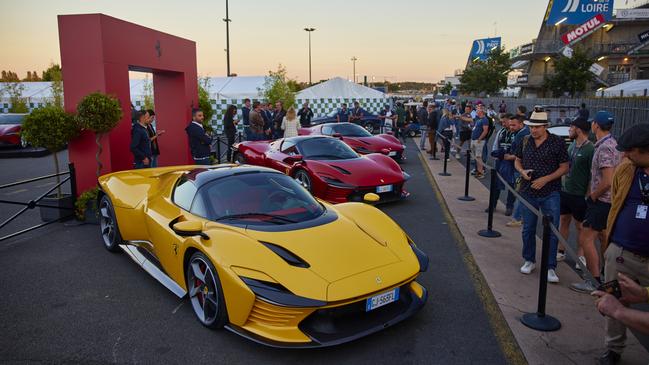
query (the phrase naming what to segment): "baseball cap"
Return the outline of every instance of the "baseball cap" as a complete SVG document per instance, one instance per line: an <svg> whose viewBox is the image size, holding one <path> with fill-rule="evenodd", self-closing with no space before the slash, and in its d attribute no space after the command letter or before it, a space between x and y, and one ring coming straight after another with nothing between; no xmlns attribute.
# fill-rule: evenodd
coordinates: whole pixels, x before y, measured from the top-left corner
<svg viewBox="0 0 649 365"><path fill-rule="evenodd" d="M634 148L638 148L649 147L649 123L641 123L643 124L638 124L631 127L623 133L617 142L617 150L624 152L625 151L629 151Z"/></svg>
<svg viewBox="0 0 649 365"><path fill-rule="evenodd" d="M601 110L597 112L594 119L592 121L600 125L601 126L610 125L614 123L614 118L612 114L610 112Z"/></svg>
<svg viewBox="0 0 649 365"><path fill-rule="evenodd" d="M590 124L585 118L581 117L577 117L569 124L576 127L584 131L585 132L589 132L591 128Z"/></svg>

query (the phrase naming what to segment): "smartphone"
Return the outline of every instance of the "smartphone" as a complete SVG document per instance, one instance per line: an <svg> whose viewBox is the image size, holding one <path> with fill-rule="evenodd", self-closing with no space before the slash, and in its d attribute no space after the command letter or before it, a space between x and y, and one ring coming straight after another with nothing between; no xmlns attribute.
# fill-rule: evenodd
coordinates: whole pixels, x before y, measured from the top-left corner
<svg viewBox="0 0 649 365"><path fill-rule="evenodd" d="M600 285L597 289L601 291L605 292L614 296L618 299L622 296L621 289L618 280L613 280Z"/></svg>

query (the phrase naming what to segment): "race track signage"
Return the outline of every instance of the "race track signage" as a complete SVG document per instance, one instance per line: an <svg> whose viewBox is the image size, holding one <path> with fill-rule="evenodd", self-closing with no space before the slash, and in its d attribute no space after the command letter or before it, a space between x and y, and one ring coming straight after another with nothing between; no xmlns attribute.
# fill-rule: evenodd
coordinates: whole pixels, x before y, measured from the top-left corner
<svg viewBox="0 0 649 365"><path fill-rule="evenodd" d="M640 9L618 9L616 14L616 18L619 19L642 19L649 18L649 9L647 8L642 8Z"/></svg>
<svg viewBox="0 0 649 365"><path fill-rule="evenodd" d="M645 43L645 42L649 41L649 30L643 32L639 34L638 33L638 38L641 43Z"/></svg>
<svg viewBox="0 0 649 365"><path fill-rule="evenodd" d="M605 21L612 19L613 5L613 0L553 0L549 5L549 11L546 17L546 24L553 25L558 23L576 25L584 23L598 14L602 15Z"/></svg>
<svg viewBox="0 0 649 365"><path fill-rule="evenodd" d="M529 79L529 74L525 73L526 74L519 75L517 78L516 83L519 84L527 84Z"/></svg>
<svg viewBox="0 0 649 365"><path fill-rule="evenodd" d="M589 20L570 31L562 35L562 41L567 45L571 45L578 42L586 37L601 27L605 24L605 20L603 14L598 14Z"/></svg>
<svg viewBox="0 0 649 365"><path fill-rule="evenodd" d="M497 48L501 46L501 37L494 38L489 38L474 40L470 54L468 59L472 60L478 58L481 60L486 60L489 56L492 49Z"/></svg>

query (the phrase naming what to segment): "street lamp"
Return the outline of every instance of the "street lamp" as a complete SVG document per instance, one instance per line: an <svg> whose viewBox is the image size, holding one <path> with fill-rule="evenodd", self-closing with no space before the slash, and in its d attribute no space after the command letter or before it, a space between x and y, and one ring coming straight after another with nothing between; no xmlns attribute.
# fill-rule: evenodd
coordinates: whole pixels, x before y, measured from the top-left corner
<svg viewBox="0 0 649 365"><path fill-rule="evenodd" d="M353 63L353 78L355 84L356 82L356 73L355 66L357 59L358 61L357 57L353 56L351 59L351 60Z"/></svg>
<svg viewBox="0 0 649 365"><path fill-rule="evenodd" d="M229 19L229 13L228 0L226 0L225 5L226 3L226 18L222 20L226 23L226 47L227 75L225 75L229 77L231 73L230 66L230 57L229 36L229 22L231 22L231 19Z"/></svg>
<svg viewBox="0 0 649 365"><path fill-rule="evenodd" d="M311 32L315 31L316 29L311 27L304 28L304 30L308 32L308 36L309 56L309 85L312 85L312 80L311 61Z"/></svg>

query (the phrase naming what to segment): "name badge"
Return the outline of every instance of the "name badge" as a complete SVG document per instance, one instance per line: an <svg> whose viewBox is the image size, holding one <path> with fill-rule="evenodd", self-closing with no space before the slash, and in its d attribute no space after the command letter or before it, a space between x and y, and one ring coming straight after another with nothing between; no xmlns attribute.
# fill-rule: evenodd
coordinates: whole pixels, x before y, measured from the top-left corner
<svg viewBox="0 0 649 365"><path fill-rule="evenodd" d="M635 218L638 219L647 219L648 209L649 211L649 206L645 205L638 205L636 212Z"/></svg>

